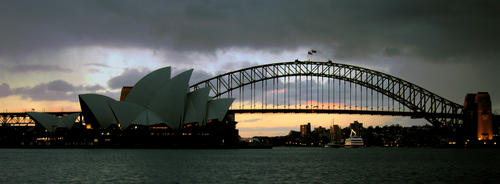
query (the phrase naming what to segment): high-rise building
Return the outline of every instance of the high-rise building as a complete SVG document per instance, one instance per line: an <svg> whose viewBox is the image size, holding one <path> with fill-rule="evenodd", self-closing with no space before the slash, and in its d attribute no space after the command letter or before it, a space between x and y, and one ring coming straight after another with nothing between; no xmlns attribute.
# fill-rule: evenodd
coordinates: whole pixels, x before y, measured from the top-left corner
<svg viewBox="0 0 500 184"><path fill-rule="evenodd" d="M300 125L300 132L302 137L304 137L310 134L311 132L311 125L310 123L306 123L308 124Z"/></svg>
<svg viewBox="0 0 500 184"><path fill-rule="evenodd" d="M350 123L349 128L353 130L359 135L361 134L361 130L363 129L363 123L359 123L358 121L354 121L353 123Z"/></svg>
<svg viewBox="0 0 500 184"><path fill-rule="evenodd" d="M332 125L330 128L330 141L336 143L340 142L340 141L342 138L342 131L339 125Z"/></svg>
<svg viewBox="0 0 500 184"><path fill-rule="evenodd" d="M311 131L317 133L319 137L324 137L329 138L330 136L330 135L329 131L325 128L321 126L317 127L313 129L315 130Z"/></svg>

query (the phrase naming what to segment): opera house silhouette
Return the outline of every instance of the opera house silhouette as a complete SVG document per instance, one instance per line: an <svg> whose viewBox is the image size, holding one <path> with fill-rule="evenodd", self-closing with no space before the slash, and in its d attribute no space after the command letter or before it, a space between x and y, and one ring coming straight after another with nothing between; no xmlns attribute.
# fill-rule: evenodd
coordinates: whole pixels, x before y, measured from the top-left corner
<svg viewBox="0 0 500 184"><path fill-rule="evenodd" d="M238 131L235 127L234 115L226 113L234 100L233 98L221 98L215 99L210 96L210 87L202 88L189 92L189 81L193 71L192 69L171 77L171 67L165 67L156 70L143 77L132 87L124 87L119 101L103 95L95 94L79 94L81 111L84 121L74 123L79 113L70 114L60 118L55 115L36 112L28 112L29 116L45 129L41 131L33 131L33 137L46 137L42 140L54 140L49 144L69 145L78 144L83 145L145 146L174 147L200 145L207 147L238 144L239 138Z"/></svg>
<svg viewBox="0 0 500 184"><path fill-rule="evenodd" d="M102 95L94 94L83 94L79 95L80 104L85 120L101 127L105 128L112 124L119 124L121 128L126 128L131 125L143 125L147 126L155 124L164 123L171 129L178 129L189 123L197 123L200 125L205 125L207 121L215 119L221 121L234 100L233 98L227 98L213 99L209 96L210 88L202 88L189 93L188 84L193 70L184 71L171 79L171 67L165 67L152 72L139 80L125 97L123 101L118 101Z"/></svg>
<svg viewBox="0 0 500 184"><path fill-rule="evenodd" d="M55 115L45 113L35 112L27 112L28 116L29 116L33 119L39 123L50 132L53 133L58 128L65 128L69 129L72 128L73 124L74 124L77 117L78 117L79 113L73 113L63 117L59 118Z"/></svg>

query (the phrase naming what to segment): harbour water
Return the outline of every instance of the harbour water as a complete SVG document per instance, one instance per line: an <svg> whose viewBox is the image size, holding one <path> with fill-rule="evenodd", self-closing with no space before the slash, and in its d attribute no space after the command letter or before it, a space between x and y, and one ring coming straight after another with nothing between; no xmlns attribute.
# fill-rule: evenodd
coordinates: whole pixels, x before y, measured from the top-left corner
<svg viewBox="0 0 500 184"><path fill-rule="evenodd" d="M278 147L271 149L188 150L150 149L0 149L0 183L500 183L500 149L445 149L423 148L365 148L361 149L299 148Z"/></svg>

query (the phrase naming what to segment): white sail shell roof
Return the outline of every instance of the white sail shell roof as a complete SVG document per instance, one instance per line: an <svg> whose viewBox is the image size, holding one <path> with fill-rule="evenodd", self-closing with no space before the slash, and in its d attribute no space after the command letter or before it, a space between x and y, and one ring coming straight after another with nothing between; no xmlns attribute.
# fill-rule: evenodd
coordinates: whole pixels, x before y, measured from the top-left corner
<svg viewBox="0 0 500 184"><path fill-rule="evenodd" d="M124 101L138 104L144 106L148 106L154 98L158 92L161 92L157 89L161 86L166 84L170 80L171 72L171 67L165 67L154 71L150 73L144 77L139 80L130 91Z"/></svg>
<svg viewBox="0 0 500 184"><path fill-rule="evenodd" d="M153 112L140 105L135 104L133 103L116 101L109 104L118 122L124 129L132 124L145 125L149 125L162 122L161 118Z"/></svg>
<svg viewBox="0 0 500 184"><path fill-rule="evenodd" d="M34 112L27 112L28 115L43 126L43 127L52 132L57 126L58 122L57 118L56 116L44 113Z"/></svg>
<svg viewBox="0 0 500 184"><path fill-rule="evenodd" d="M229 108L235 99L233 98L222 98L220 99L211 100L208 102L207 113L207 120L217 119L220 121L222 121Z"/></svg>
<svg viewBox="0 0 500 184"><path fill-rule="evenodd" d="M162 119L166 120L167 125L172 128L177 129L179 128L182 122L184 113L184 105L188 90L188 83L193 70L192 69L187 71L183 72L172 78L169 82L164 85L160 87L159 92L155 95L154 99L148 106L149 109L159 115Z"/></svg>
<svg viewBox="0 0 500 184"><path fill-rule="evenodd" d="M62 126L69 129L70 128L74 125L75 121L80 114L81 113L73 113L62 117L61 120Z"/></svg>
<svg viewBox="0 0 500 184"><path fill-rule="evenodd" d="M207 104L209 100L210 87L205 87L207 88L202 88L198 90L188 93L186 101L186 105L184 117L185 117L184 122L185 123L190 123L197 122L201 124L205 123L205 119L207 110Z"/></svg>
<svg viewBox="0 0 500 184"><path fill-rule="evenodd" d="M115 102L116 100L110 98L102 95L94 94L80 94L79 97L81 106L86 105L96 119L97 123L103 128L107 127L112 124L116 124L117 122L111 109L108 104L112 102ZM82 106L82 110L84 109Z"/></svg>
<svg viewBox="0 0 500 184"><path fill-rule="evenodd" d="M230 98L226 98L211 100L209 96L210 90L208 87L189 92L189 81L193 71L192 69L181 73L170 79L171 67L166 67L154 71L138 81L129 93L124 101L120 102L104 96L95 94L87 94L79 95L83 112L84 107L94 116L101 127L106 127L114 123L120 123L121 127L125 128L131 124L146 125L150 125L160 123L166 123L171 129L179 129L183 124L197 122L203 125L208 120L216 119L221 120L223 119L234 99Z"/></svg>
<svg viewBox="0 0 500 184"><path fill-rule="evenodd" d="M146 125L147 126L155 124L163 123L164 121L164 120L160 118L157 114L147 109L143 111L136 117L136 118L132 124Z"/></svg>
<svg viewBox="0 0 500 184"><path fill-rule="evenodd" d="M28 115L33 119L38 122L45 128L49 131L51 132L55 131L55 128L63 127L67 128L71 128L79 114L80 113L73 113L68 115L61 118L60 118L55 115L45 113L35 112L27 112Z"/></svg>

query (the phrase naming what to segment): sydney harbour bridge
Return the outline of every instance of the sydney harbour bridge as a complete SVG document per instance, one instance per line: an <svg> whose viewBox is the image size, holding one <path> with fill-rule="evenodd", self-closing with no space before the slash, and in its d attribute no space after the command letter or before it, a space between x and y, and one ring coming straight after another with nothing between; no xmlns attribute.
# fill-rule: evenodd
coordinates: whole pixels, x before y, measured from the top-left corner
<svg viewBox="0 0 500 184"><path fill-rule="evenodd" d="M381 115L408 116L414 118L424 118L432 124L437 126L448 125L460 125L463 121L463 106L449 100L410 82L394 76L367 68L333 62L303 61L297 61L276 63L254 66L218 75L190 86L190 91L204 87L211 87L211 94L214 98L227 97L236 99L228 113L325 113ZM0 124L26 124L31 121L25 113L7 113L0 113ZM48 112L61 115L74 112ZM80 115L79 121L83 120Z"/></svg>
<svg viewBox="0 0 500 184"><path fill-rule="evenodd" d="M236 113L329 113L383 115L410 116L414 118L424 118L434 125L451 124L461 124L463 106L431 92L417 85L394 76L366 68L350 65L331 62L301 61L297 60L293 62L274 63L250 67L222 74L190 86L191 90L203 87L210 87L212 97L231 97L236 99L230 111Z"/></svg>

